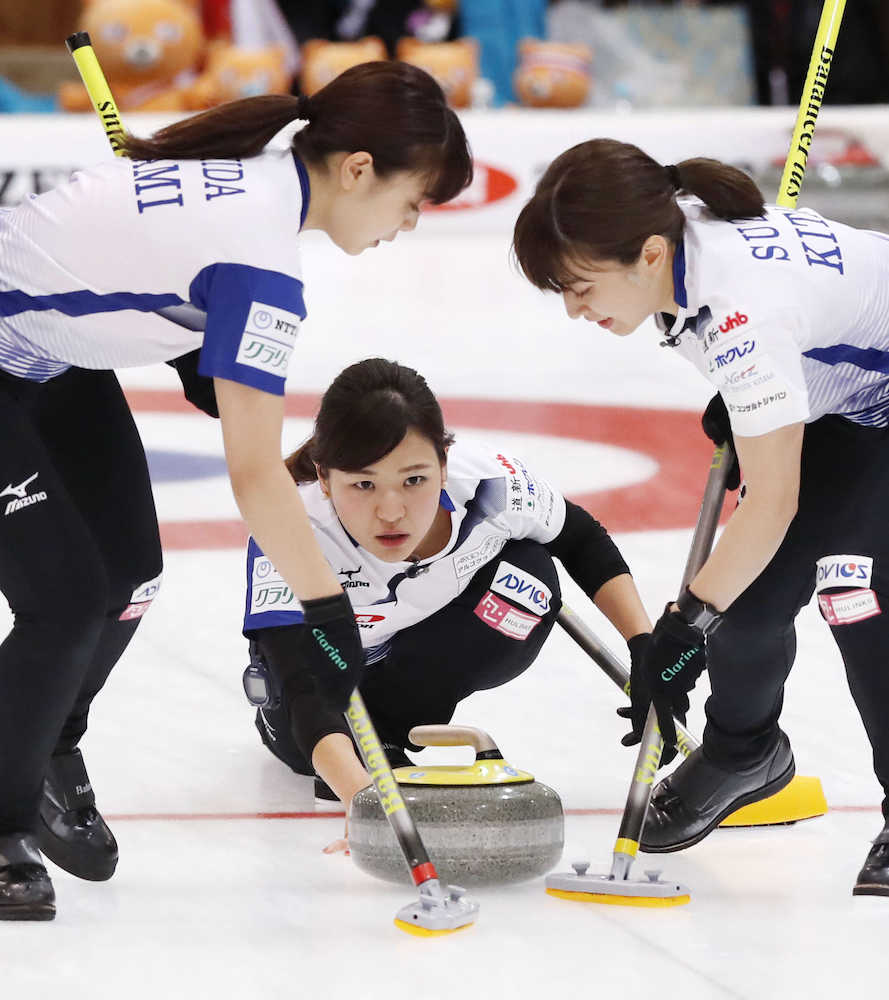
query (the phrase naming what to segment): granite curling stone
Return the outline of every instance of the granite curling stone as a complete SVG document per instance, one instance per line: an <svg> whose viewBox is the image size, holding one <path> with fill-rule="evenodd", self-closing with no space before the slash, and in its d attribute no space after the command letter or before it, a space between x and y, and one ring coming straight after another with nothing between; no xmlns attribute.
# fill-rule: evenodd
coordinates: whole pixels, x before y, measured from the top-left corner
<svg viewBox="0 0 889 1000"><path fill-rule="evenodd" d="M561 858L564 839L564 814L558 793L529 775L510 766L487 733L470 727L424 726L411 729L410 740L420 746L473 746L477 754L473 765L459 767L424 766L402 767L394 770L401 794L417 826L425 847L442 880L464 886L502 885L530 879L547 873ZM349 814L349 846L352 859L365 873L400 884L411 877L401 851L372 784L354 795Z"/></svg>

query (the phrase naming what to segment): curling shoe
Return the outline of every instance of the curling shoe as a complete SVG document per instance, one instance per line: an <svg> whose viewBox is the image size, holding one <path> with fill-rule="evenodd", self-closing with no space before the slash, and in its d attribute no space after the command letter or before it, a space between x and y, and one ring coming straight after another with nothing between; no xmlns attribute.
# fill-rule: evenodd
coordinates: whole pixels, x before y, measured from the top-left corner
<svg viewBox="0 0 889 1000"><path fill-rule="evenodd" d="M703 754L702 748L697 749L669 776L660 782L653 793L641 836L640 849L647 853L664 853L682 850L699 842L732 813L743 806L763 799L781 790L791 781L795 773L794 759L787 736L781 731L775 748L762 763L741 771L726 771L709 762Z"/></svg>
<svg viewBox="0 0 889 1000"><path fill-rule="evenodd" d="M76 748L69 753L53 756L45 778L38 827L38 842L41 850L49 859L69 873L86 880L99 881L109 880L114 873L118 859L118 846L112 833L95 806L95 798L85 767L80 750Z"/></svg>
<svg viewBox="0 0 889 1000"><path fill-rule="evenodd" d="M889 820L877 836L853 887L853 895L868 895L889 896Z"/></svg>
<svg viewBox="0 0 889 1000"><path fill-rule="evenodd" d="M34 836L26 833L0 834L0 920L19 920L42 921L55 919L55 894Z"/></svg>

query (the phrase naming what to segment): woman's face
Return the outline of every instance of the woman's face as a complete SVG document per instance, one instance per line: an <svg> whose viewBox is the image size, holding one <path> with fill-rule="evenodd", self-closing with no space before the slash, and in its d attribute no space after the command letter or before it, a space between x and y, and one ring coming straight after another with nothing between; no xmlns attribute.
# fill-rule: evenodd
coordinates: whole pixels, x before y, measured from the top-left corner
<svg viewBox="0 0 889 1000"><path fill-rule="evenodd" d="M563 287L562 295L566 311L571 319L583 318L618 336L625 336L635 331L642 322L657 311L670 311L674 308L672 278L672 254L666 241L661 237L655 237L646 243L638 260L629 266L612 261L598 262L572 262L566 266L570 277Z"/></svg>
<svg viewBox="0 0 889 1000"><path fill-rule="evenodd" d="M340 169L338 195L332 204L326 231L335 244L350 255L356 255L371 247L375 247L382 241L392 241L400 231L410 231L416 228L428 180L424 175L400 171L381 179L374 172L372 161L368 154L355 153L346 159Z"/></svg>
<svg viewBox="0 0 889 1000"><path fill-rule="evenodd" d="M441 463L431 441L413 429L409 429L400 443L384 457L367 468L354 473L331 468L327 478L321 478L321 486L329 496L340 520L347 531L368 552L386 562L405 561L420 544L432 527L439 509L440 492L446 482L446 466Z"/></svg>

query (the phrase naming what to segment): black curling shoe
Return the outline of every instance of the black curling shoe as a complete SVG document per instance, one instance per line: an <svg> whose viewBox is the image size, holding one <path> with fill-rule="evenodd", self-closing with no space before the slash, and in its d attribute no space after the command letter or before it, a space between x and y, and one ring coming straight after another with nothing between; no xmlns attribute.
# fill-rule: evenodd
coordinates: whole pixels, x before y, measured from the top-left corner
<svg viewBox="0 0 889 1000"><path fill-rule="evenodd" d="M115 838L95 806L95 799L79 748L69 753L53 756L45 778L37 839L41 850L49 859L66 871L80 878L95 881L108 880L114 873L118 859L118 848Z"/></svg>
<svg viewBox="0 0 889 1000"><path fill-rule="evenodd" d="M868 895L889 896L889 820L877 836L853 887L853 895Z"/></svg>
<svg viewBox="0 0 889 1000"><path fill-rule="evenodd" d="M24 833L0 834L0 920L52 920L55 916L55 893L33 835Z"/></svg>
<svg viewBox="0 0 889 1000"><path fill-rule="evenodd" d="M699 842L727 817L742 806L761 800L781 790L791 781L795 773L794 759L787 736L782 731L775 749L761 764L739 772L725 771L706 760L701 748L696 749L671 775L660 782L653 793L641 837L640 849L647 853L664 853L682 850Z"/></svg>

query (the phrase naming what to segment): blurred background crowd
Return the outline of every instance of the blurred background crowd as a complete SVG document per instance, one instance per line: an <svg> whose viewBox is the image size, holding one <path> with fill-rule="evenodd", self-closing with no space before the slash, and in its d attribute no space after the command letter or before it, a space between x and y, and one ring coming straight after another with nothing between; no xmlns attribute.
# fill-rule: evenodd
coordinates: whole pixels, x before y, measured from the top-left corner
<svg viewBox="0 0 889 1000"><path fill-rule="evenodd" d="M267 92L311 93L348 66L368 59L397 58L420 64L438 78L454 107L625 108L795 104L799 100L823 0L462 0L4 0L0 8L0 112L88 110L87 99L63 44L66 36L77 29L87 29L122 111L194 111L234 98ZM844 13L843 40L833 64L826 102L837 104L889 103L889 0L851 0Z"/></svg>

